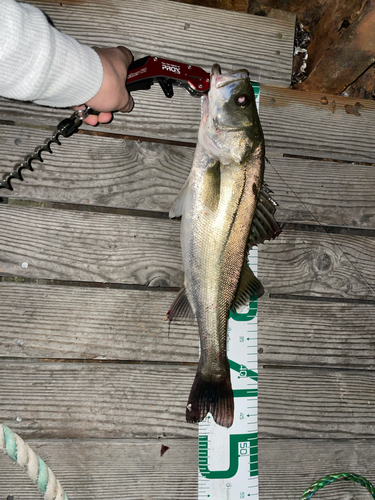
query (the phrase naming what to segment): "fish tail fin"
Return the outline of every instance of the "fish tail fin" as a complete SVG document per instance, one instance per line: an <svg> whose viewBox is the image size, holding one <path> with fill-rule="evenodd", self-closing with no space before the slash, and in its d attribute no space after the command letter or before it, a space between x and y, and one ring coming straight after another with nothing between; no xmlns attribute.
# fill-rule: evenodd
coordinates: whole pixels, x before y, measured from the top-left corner
<svg viewBox="0 0 375 500"><path fill-rule="evenodd" d="M188 423L201 422L205 417L209 411L217 424L225 427L229 427L233 424L234 414L234 407L233 392L230 379L229 365L227 375L224 379L218 381L204 380L200 367L199 365L196 375L190 394L186 411L186 419Z"/></svg>

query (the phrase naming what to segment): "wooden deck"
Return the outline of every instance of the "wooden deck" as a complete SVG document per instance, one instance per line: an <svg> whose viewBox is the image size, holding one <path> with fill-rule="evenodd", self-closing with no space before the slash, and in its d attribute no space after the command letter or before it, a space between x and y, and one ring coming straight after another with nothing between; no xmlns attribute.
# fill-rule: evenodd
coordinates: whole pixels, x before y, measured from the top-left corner
<svg viewBox="0 0 375 500"><path fill-rule="evenodd" d="M170 499L197 499L197 427L185 423L185 405L198 362L198 330L192 325L176 325L169 331L162 319L183 280L178 221L168 220L167 213L190 170L200 117L200 101L177 89L175 98L167 101L159 88L135 94L136 107L130 115L116 116L111 124L93 129L86 127L59 147L20 182L15 181L13 193L3 190L0 208L0 327L0 421L19 433L50 464L70 498L77 500ZM259 247L259 274L267 292L259 302L259 455L261 500L297 500L305 488L322 475L343 470L359 473L374 481L375 364L374 360L375 288L374 266L375 252L375 102L362 100L361 117L345 113L345 105L356 103L346 98L326 95L328 101L337 103L335 113L321 103L322 95L289 90L295 22L202 8L166 0L50 1L31 2L43 8L61 30L95 46L127 45L137 57L150 54L202 65L207 71L213 62L220 62L224 71L234 67L247 67L261 82L260 116L266 139L268 160L266 179L280 205L276 217L286 225L280 238ZM34 149L69 112L0 99L0 172L10 171L18 160ZM38 500L40 496L23 471L16 468L6 456L0 455L0 499L13 495L15 500ZM322 490L319 499L365 499L363 488L346 484ZM164 455L160 454L162 444L170 447Z"/></svg>

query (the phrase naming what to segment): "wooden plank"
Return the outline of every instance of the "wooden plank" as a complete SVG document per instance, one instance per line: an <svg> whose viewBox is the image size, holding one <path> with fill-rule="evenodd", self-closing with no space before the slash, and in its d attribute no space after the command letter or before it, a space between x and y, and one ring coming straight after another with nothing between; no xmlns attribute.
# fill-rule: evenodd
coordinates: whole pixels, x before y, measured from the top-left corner
<svg viewBox="0 0 375 500"><path fill-rule="evenodd" d="M261 85L260 116L267 147L283 153L356 162L375 162L374 150L371 146L375 128L374 114L375 102L368 100L356 100L342 96L326 95L330 105L321 104L321 93L312 93ZM196 142L201 110L200 100L193 98L181 89L177 89L174 99L166 99L159 88L153 88L149 91L137 92L135 96L136 108L128 115L117 115L111 123L97 128L98 131L126 134L137 136L189 142ZM68 115L71 111L44 107L33 104L0 99L0 119L22 126L26 125L34 127L55 127L60 120ZM348 114L345 109L345 105L354 105L357 101L362 105L359 116ZM336 109L334 113L328 108L334 100ZM88 126L84 126L88 131L93 129Z"/></svg>
<svg viewBox="0 0 375 500"><path fill-rule="evenodd" d="M183 324L173 324L170 329L162 319L175 296L176 292L153 292L134 290L120 290L79 287L35 285L3 282L0 286L0 301L2 308L0 340L2 357L113 360L194 363L198 362L198 333L195 325ZM375 354L371 326L375 321L373 304L270 299L265 296L258 301L258 329L259 363L269 365L325 366L373 370Z"/></svg>
<svg viewBox="0 0 375 500"><path fill-rule="evenodd" d="M304 367L313 365L374 370L375 366L374 360L375 356L372 326L375 321L374 304L367 304L298 300L286 300L262 298L258 302L258 333L259 363L265 365L291 365Z"/></svg>
<svg viewBox="0 0 375 500"><path fill-rule="evenodd" d="M44 163L34 162L35 172L24 171L25 182L13 181L14 191L9 193L10 198L22 198L84 204L168 212L187 177L193 161L194 148L149 142L130 141L108 137L91 137L80 134L71 138L61 147L55 147L53 155L44 154ZM322 224L369 228L375 228L375 218L372 210L375 203L375 170L370 166L282 157L269 148L267 155L270 163L266 165L266 181L273 190L275 198L278 202L277 217L282 222L318 222ZM40 130L2 125L2 134L0 142L1 171L12 171L16 158L23 158L26 151L32 151L37 143L43 143L46 133Z"/></svg>
<svg viewBox="0 0 375 500"><path fill-rule="evenodd" d="M188 500L197 500L197 465L197 439L130 440L71 440L31 440L27 442L51 466L70 498L81 500L121 500L125 499L162 500L181 498ZM282 489L284 499L297 499L316 480L330 473L340 471L355 471L375 483L372 465L375 458L373 440L345 440L261 439L259 444L260 490L260 500L279 500ZM0 484L0 497L5 499L10 493L18 500L40 500L40 495L24 471L20 467L15 467L9 458L1 453L0 462L2 477ZM342 498L361 500L370 496L361 486L347 482L341 482L318 491L319 498L323 500ZM170 448L160 457L161 443Z"/></svg>
<svg viewBox="0 0 375 500"><path fill-rule="evenodd" d="M354 236L341 234L300 231L285 231L274 241L267 241L259 247L259 276L267 293L280 294L291 294L307 296L338 297L349 299L361 298L375 300L375 285L373 269L373 261L375 257L375 238L365 236Z"/></svg>
<svg viewBox="0 0 375 500"><path fill-rule="evenodd" d="M259 487L261 500L278 500L282 498L286 500L297 500L308 487L316 481L329 474L340 472L356 472L374 483L375 477L372 465L374 461L374 440L350 440L336 441L327 439L317 440L313 439L304 440L271 439L259 441ZM341 481L325 487L316 493L316 498L323 500L349 499L354 500L370 500L371 496L367 490L358 484L346 481Z"/></svg>
<svg viewBox="0 0 375 500"><path fill-rule="evenodd" d="M179 223L172 220L150 219L143 217L133 217L37 208L14 207L5 205L1 207L0 225L3 237L0 243L0 273L29 277L48 278L81 281L115 282L156 286L180 286L183 281L183 276L179 238Z"/></svg>
<svg viewBox="0 0 375 500"><path fill-rule="evenodd" d="M374 134L375 126L374 116L375 102L370 100L358 100L362 106L359 116L348 114L345 109L345 105L354 105L357 101L346 97L334 95L326 95L329 104L325 105L321 103L322 93L305 92L261 86L260 115L262 126L265 134L267 146L285 153L356 162L375 162L375 156L371 138ZM330 111L335 100L335 112Z"/></svg>
<svg viewBox="0 0 375 500"><path fill-rule="evenodd" d="M375 228L375 218L373 208L375 204L375 175L373 167L362 165L355 165L348 163L311 160L276 156L270 149L267 155L269 161L266 165L265 180L274 192L274 198L279 204L276 213L277 219L284 222L310 222L328 225L371 229Z"/></svg>
<svg viewBox="0 0 375 500"><path fill-rule="evenodd" d="M25 207L0 205L1 221L0 227L3 239L0 243L0 273L19 277L85 281L111 282L157 286L183 286L183 274L179 235L179 222L138 217ZM286 293L299 295L350 298L374 298L374 280L372 263L375 256L375 241L373 237L286 230L276 240L260 246L259 274L267 293Z"/></svg>
<svg viewBox="0 0 375 500"><path fill-rule="evenodd" d="M323 369L273 368L267 366L259 370L259 382L258 415L259 433L261 437L318 438L333 439L372 438L374 432L372 415L375 411L374 386L374 379L373 374L360 371L354 371Z"/></svg>
<svg viewBox="0 0 375 500"><path fill-rule="evenodd" d="M109 124L98 126L95 130L107 133L119 133L133 136L192 142L196 142L201 113L201 102L199 98L194 98L182 89L176 89L174 99L167 99L159 87L155 86L149 90L136 92L134 98L136 102L134 110L129 114L123 114L117 113L114 120ZM29 126L33 128L42 128L47 131L46 137L51 135L52 131L61 120L71 115L72 111L68 109L49 108L26 102L8 100L0 98L0 122L11 123L21 126ZM92 127L84 124L81 128L92 131Z"/></svg>
<svg viewBox="0 0 375 500"><path fill-rule="evenodd" d="M32 284L0 283L0 302L2 306L0 341L2 347L0 356L28 358L58 358L171 362L198 362L198 331L195 325L173 323L169 328L168 322L162 320L178 292L169 292L86 288L82 287L30 285Z"/></svg>
<svg viewBox="0 0 375 500"><path fill-rule="evenodd" d="M62 140L63 146L53 146L54 154L43 153L44 162L33 161L35 172L23 171L24 182L13 181L14 192L2 190L2 195L14 198L27 198L37 200L48 200L69 203L74 203L169 212L172 205L188 175L193 161L194 148L154 143L78 134L66 140ZM23 158L27 151L32 151L36 145L42 143L47 135L46 131L2 125L0 142L1 172L12 171L17 159Z"/></svg>
<svg viewBox="0 0 375 500"><path fill-rule="evenodd" d="M186 367L171 365L158 366L154 364L53 363L13 362L2 361L0 365L0 421L26 437L67 438L104 438L117 439L130 437L139 438L157 438L165 433L165 437L196 437L198 429L196 425L186 423L185 416L187 400L197 367ZM15 420L18 416L22 420L15 426Z"/></svg>
<svg viewBox="0 0 375 500"><path fill-rule="evenodd" d="M202 66L209 71L213 63L220 62L224 72L241 66L249 69L254 79L277 85L289 86L291 73L294 38L294 21L266 18L239 13L182 4L165 0L143 0L141 9L137 0L112 0L101 4L81 3L32 2L49 14L59 29L85 43L98 46L129 45L136 58L150 54L163 57ZM194 99L181 89L177 89L175 99L167 100L159 87L136 93L136 107L130 115L117 115L114 123L98 128L104 131L119 131L134 135L191 141L196 139L196 132L200 119L200 99ZM55 127L60 120L66 116L67 110L56 109L27 103L1 99L0 119L18 123L27 123L32 126Z"/></svg>
<svg viewBox="0 0 375 500"><path fill-rule="evenodd" d="M13 427L26 438L128 438L132 437L155 438L165 433L166 437L197 437L197 426L185 423L185 406L195 374L196 368L176 365L79 363L46 363L4 361L0 363L1 398L0 403L0 421L4 424ZM317 438L338 439L373 438L373 424L375 416L375 385L373 373L350 370L281 368L259 367L259 433L261 437Z"/></svg>
<svg viewBox="0 0 375 500"><path fill-rule="evenodd" d="M372 34L375 27L375 12L373 2L356 2L350 1L343 5L337 6L333 1L315 27L316 33L308 47L307 79L296 87L305 90L318 90L335 94L341 94L349 85L357 80L375 62L374 55L375 46L373 43ZM344 28L343 22L347 23Z"/></svg>
<svg viewBox="0 0 375 500"><path fill-rule="evenodd" d="M178 498L189 500L197 500L198 480L197 470L198 464L198 439L165 439L160 435L161 439L103 440L68 440L32 440L27 443L46 461L62 484L69 498L88 500L122 500L126 499L155 500L174 500ZM41 495L21 467L15 466L9 458L1 453L0 458L1 479L0 484L0 497L5 500L10 493L17 500L41 500ZM170 447L161 457L161 445Z"/></svg>
<svg viewBox="0 0 375 500"><path fill-rule="evenodd" d="M109 46L125 45L133 52L136 58L151 55L202 66L208 71L214 62L219 62L225 71L234 67L245 66L256 75L260 74L261 82L289 87L292 67L295 22L293 18L281 20L178 3L165 0L142 0L141 6L137 0L109 0L105 2L68 2L61 5L53 0L39 1L32 0L28 2L43 9L51 18L58 29L86 44L96 46Z"/></svg>

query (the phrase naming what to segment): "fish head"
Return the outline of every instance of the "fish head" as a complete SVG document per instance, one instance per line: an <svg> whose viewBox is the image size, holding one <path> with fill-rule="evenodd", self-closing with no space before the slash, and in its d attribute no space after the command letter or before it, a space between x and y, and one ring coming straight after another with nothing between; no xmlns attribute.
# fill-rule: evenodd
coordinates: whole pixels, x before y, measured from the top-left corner
<svg viewBox="0 0 375 500"><path fill-rule="evenodd" d="M225 74L221 74L220 66L216 63L211 70L211 80L209 93L203 97L202 110L202 118L198 136L198 141L208 154L220 160L221 164L228 164L233 162L242 163L256 148L263 140L263 135L258 115L255 98L248 71L244 69Z"/></svg>

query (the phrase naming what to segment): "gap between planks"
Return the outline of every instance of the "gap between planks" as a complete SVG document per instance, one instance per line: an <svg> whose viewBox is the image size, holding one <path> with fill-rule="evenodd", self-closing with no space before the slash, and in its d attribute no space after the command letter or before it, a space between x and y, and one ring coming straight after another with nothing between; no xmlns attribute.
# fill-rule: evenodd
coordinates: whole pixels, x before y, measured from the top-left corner
<svg viewBox="0 0 375 500"><path fill-rule="evenodd" d="M170 287L142 285L119 283L115 283L88 281L75 281L51 279L27 278L20 276L13 276L4 274L0 275L0 283L29 284L70 287L81 287L99 289L111 289L128 290L149 291L157 293L168 292L179 292L180 287ZM267 298L278 300L302 301L334 303L361 304L375 304L375 299L354 298L336 297L301 295L289 293L269 293Z"/></svg>
<svg viewBox="0 0 375 500"><path fill-rule="evenodd" d="M140 365L182 367L197 367L199 362L178 361L162 360L164 361L152 360L139 360L107 359L98 359L76 358L35 358L29 357L25 358L8 356L0 356L0 363L5 363L9 362L14 363L20 363L20 365L27 363L35 364L40 362L43 363L57 363L64 364L62 363L73 364L79 363L86 364L121 365ZM372 370L365 370L368 372Z"/></svg>

